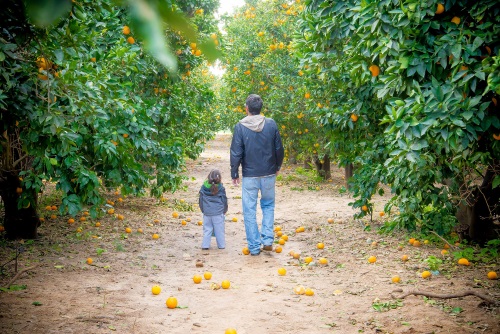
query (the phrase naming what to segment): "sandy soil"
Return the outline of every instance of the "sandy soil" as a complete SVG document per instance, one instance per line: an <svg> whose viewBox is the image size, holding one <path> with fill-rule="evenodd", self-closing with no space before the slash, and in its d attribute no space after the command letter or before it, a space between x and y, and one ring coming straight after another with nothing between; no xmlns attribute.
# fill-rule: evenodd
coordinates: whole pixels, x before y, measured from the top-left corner
<svg viewBox="0 0 500 334"><path fill-rule="evenodd" d="M396 289L449 293L473 290L497 299L500 295L500 281L486 280L488 270L500 271L500 262L488 265L474 263L470 266L457 266L451 257L445 257L440 275L424 280L419 275L427 267L423 260L430 255L440 256L441 244L432 243L418 248L408 245L407 238L401 235L388 236L365 230L366 221L353 220L349 195L340 195L338 188L343 185L343 170L335 170L331 182L317 183L295 170L297 166L287 166L281 175L277 190L276 222L289 237L282 253L264 252L258 257L242 255L242 249L246 244L241 208L241 188L230 186L228 154L230 135L222 134L209 144L199 160L188 162L189 179L185 183L186 188L173 194L163 204L152 198L126 198L119 204L116 195L110 193L110 199L116 202L116 214L124 214L124 221L110 215L69 225L66 217L49 220L40 228L41 238L33 243L1 242L0 265L12 258L16 247L22 246L25 251L19 256L19 270L37 264L37 268L19 277L13 284L26 286L25 290L0 292L0 333L224 333L227 327L235 328L238 334L293 333L500 333L500 308L483 306L479 297L470 296L445 300L411 296L399 301L390 295ZM226 223L227 249L218 250L214 238L210 251L201 251L202 227L197 224L202 215L196 205L199 187L212 167L222 170L230 205ZM14 262L3 267L0 283L3 287L14 275ZM210 270L213 278L194 285L192 277ZM298 295L292 290L299 285L314 289L314 296ZM381 222L378 214L387 198L378 197L374 215L380 220L371 223L374 227ZM164 303L169 296L177 297L179 308L169 310ZM212 283L220 284L223 279L232 282L229 289L212 289ZM153 285L161 285L161 293L155 296L150 292ZM288 254L291 250L302 253L300 260L294 259ZM390 283L393 275L401 276L401 284ZM304 256L312 256L314 263L306 266ZM320 256L328 259L328 265L318 265ZM373 254L378 261L371 265L366 259ZM298 226L305 226L305 233L294 233ZM278 276L280 266L287 270L286 276ZM406 253L410 259L406 264L399 259ZM180 211L181 217L172 219L172 211ZM315 246L319 241L326 245L322 251ZM125 234L125 226L132 228L133 233ZM93 265L85 264L88 257L93 258ZM161 236L158 240L151 239L154 232ZM397 248L399 244L405 245L401 252ZM101 227L94 227L97 220L101 222ZM328 223L327 218L334 218L334 223ZM202 262L204 267L197 267L196 262ZM190 220L184 227L181 220ZM142 227L143 233L135 232Z"/></svg>

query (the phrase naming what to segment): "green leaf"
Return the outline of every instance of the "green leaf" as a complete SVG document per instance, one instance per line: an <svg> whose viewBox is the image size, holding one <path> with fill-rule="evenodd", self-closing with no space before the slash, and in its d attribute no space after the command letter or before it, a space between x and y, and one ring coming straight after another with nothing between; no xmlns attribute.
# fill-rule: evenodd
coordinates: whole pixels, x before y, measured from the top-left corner
<svg viewBox="0 0 500 334"><path fill-rule="evenodd" d="M42 306L43 304L41 302L35 301L31 304L35 306Z"/></svg>
<svg viewBox="0 0 500 334"><path fill-rule="evenodd" d="M177 69L177 62L175 58L167 45L167 42L164 36L164 28L156 10L147 2L143 0L130 1L131 6L132 18L134 21L140 36L144 39L144 44L145 48L152 56L169 70L174 73Z"/></svg>
<svg viewBox="0 0 500 334"><path fill-rule="evenodd" d="M35 25L41 27L45 27L50 25L63 16L68 14L71 10L72 4L71 0L24 0L26 7L27 15Z"/></svg>
<svg viewBox="0 0 500 334"><path fill-rule="evenodd" d="M493 178L492 187L493 189L499 186L500 184L500 175L496 175L498 176L495 176L494 180Z"/></svg>
<svg viewBox="0 0 500 334"><path fill-rule="evenodd" d="M50 158L49 160L51 165L56 166L58 164L57 159L54 158Z"/></svg>

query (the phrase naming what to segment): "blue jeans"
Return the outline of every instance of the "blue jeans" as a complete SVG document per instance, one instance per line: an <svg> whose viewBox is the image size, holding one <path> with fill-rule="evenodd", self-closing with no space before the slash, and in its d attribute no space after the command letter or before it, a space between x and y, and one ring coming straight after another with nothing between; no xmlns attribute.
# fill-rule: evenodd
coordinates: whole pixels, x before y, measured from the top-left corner
<svg viewBox="0 0 500 334"><path fill-rule="evenodd" d="M274 225L275 193L275 187L276 175L261 177L242 177L242 201L245 229L249 251L253 254L260 253L260 245L272 245L274 238L274 233L273 229ZM261 194L260 204L263 216L261 229L259 232L259 227L256 218L258 194L260 190Z"/></svg>
<svg viewBox="0 0 500 334"><path fill-rule="evenodd" d="M220 214L222 215L210 216L203 215L203 233L202 248L209 248L211 243L212 233L215 234L217 244L218 248L222 249L226 247L225 240L225 224L224 220L225 218L224 214Z"/></svg>

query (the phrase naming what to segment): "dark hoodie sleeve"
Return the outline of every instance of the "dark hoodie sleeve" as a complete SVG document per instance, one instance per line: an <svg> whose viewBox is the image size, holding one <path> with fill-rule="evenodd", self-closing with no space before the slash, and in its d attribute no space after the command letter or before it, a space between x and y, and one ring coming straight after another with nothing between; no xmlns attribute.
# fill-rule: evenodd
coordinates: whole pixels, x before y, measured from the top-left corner
<svg viewBox="0 0 500 334"><path fill-rule="evenodd" d="M277 125L276 127L275 138L275 142L276 158L277 170L280 170L283 162L284 156L284 149L282 143L282 142L279 131Z"/></svg>
<svg viewBox="0 0 500 334"><path fill-rule="evenodd" d="M221 195L222 201L224 205L224 213L225 215L228 210L228 202L225 189L221 183L221 185L220 191Z"/></svg>
<svg viewBox="0 0 500 334"><path fill-rule="evenodd" d="M203 214L203 202L202 197L204 196L202 190L202 188L200 188L199 195L199 203L198 203L201 211Z"/></svg>
<svg viewBox="0 0 500 334"><path fill-rule="evenodd" d="M234 131L230 148L230 156L231 178L235 179L239 178L239 174L238 170L242 160L244 150L244 146L241 135L240 130L239 124L237 124L234 129Z"/></svg>

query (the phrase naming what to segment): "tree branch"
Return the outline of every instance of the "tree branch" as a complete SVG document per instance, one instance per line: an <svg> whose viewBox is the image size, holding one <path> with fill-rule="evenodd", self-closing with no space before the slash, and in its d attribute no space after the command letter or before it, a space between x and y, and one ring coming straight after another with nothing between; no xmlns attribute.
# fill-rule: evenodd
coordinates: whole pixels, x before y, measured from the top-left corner
<svg viewBox="0 0 500 334"><path fill-rule="evenodd" d="M7 283L5 287L8 289L9 289L12 284L25 272L35 269L39 265L35 265L24 269L20 271Z"/></svg>
<svg viewBox="0 0 500 334"><path fill-rule="evenodd" d="M405 293L400 296L393 296L391 292L391 297L398 299L403 299L410 295L421 295L426 297L443 299L447 299L464 297L469 295L473 295L482 299L489 304L496 305L500 305L500 300L488 296L482 293L476 291L470 290L455 293L447 294L439 294L431 292L427 292L415 290L411 290ZM402 288L392 291L395 292L403 292Z"/></svg>

